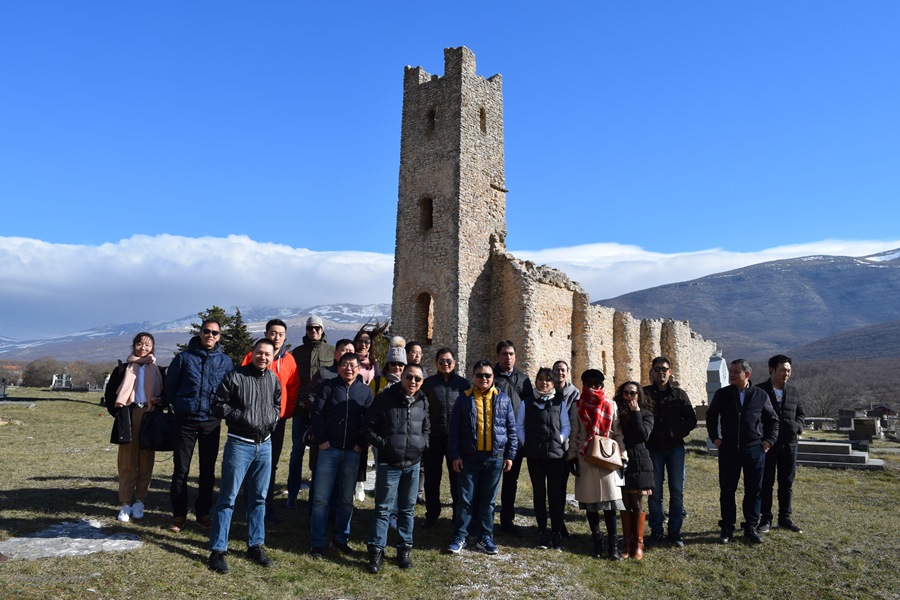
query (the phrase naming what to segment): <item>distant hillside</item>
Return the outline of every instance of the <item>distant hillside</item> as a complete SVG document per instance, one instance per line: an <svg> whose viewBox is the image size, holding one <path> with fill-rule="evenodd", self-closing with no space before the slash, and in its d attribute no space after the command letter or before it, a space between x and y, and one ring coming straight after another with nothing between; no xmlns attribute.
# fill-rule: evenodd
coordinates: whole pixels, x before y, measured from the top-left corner
<svg viewBox="0 0 900 600"><path fill-rule="evenodd" d="M629 312L640 318L668 317L690 321L692 327L706 338L716 341L727 357L759 357L803 346L843 332L900 319L900 249L862 258L827 256L814 256L763 263L686 282L661 286L595 302ZM896 341L891 345L885 339L885 351L900 356Z"/></svg>
<svg viewBox="0 0 900 600"><path fill-rule="evenodd" d="M788 354L792 357L810 360L817 359L867 359L900 358L900 320L859 328L827 337L791 350Z"/></svg>
<svg viewBox="0 0 900 600"><path fill-rule="evenodd" d="M114 361L128 355L133 336L142 330L153 333L156 343L156 355L161 365L167 365L176 350L177 344L186 343L192 322L198 321L196 314L169 321L149 321L126 324L106 325L56 338L22 341L0 338L0 359L26 361L49 355L62 362L79 360L91 362ZM280 318L288 324L287 344L301 345L306 318L314 313L324 319L327 334L332 341L353 335L363 323L377 319L383 322L390 317L390 304L357 305L349 304L332 304L303 308L286 308L240 307L244 319L251 333L262 335L266 321L272 318ZM230 314L234 314L236 308L225 309Z"/></svg>

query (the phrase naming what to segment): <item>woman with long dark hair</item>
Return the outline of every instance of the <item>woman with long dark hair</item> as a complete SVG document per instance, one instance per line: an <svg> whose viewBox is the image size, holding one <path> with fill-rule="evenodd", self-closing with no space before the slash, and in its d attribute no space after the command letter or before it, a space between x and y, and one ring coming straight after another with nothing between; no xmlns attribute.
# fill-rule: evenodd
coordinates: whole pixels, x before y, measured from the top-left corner
<svg viewBox="0 0 900 600"><path fill-rule="evenodd" d="M624 477L623 496L625 508L621 513L624 541L623 558L632 557L638 560L643 559L644 547L643 541L646 515L643 511L643 498L651 494L654 486L654 468L646 445L654 424L652 399L644 394L639 382L629 381L619 387L614 399L618 409L619 420L622 428L627 461Z"/></svg>
<svg viewBox="0 0 900 600"><path fill-rule="evenodd" d="M116 518L123 522L144 518L144 504L150 485L155 456L154 450L140 447L139 432L144 415L152 410L162 400L163 382L154 354L155 340L149 332L140 332L133 338L132 352L127 360L127 364L122 381L117 391L115 406L120 410L130 410L133 436L131 443L119 444L117 463L119 482L119 500L121 507Z"/></svg>

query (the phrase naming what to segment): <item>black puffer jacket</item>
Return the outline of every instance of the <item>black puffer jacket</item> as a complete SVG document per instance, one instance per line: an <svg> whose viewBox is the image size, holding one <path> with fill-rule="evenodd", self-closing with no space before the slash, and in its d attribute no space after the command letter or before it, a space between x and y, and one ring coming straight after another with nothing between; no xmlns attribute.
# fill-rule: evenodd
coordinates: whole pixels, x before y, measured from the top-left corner
<svg viewBox="0 0 900 600"><path fill-rule="evenodd" d="M404 468L419 463L423 453L428 446L430 426L428 403L425 395L420 391L410 400L406 395L401 385L393 385L375 398L366 415L366 436L371 445L378 449L378 462L395 467Z"/></svg>
<svg viewBox="0 0 900 600"><path fill-rule="evenodd" d="M317 443L329 442L332 447L349 451L355 446L364 447L366 443L363 430L365 415L372 402L373 396L371 388L363 382L362 377L358 376L349 386L339 377L324 381L316 391L312 414L312 427Z"/></svg>
<svg viewBox="0 0 900 600"><path fill-rule="evenodd" d="M619 403L618 412L624 440L624 448L627 452L629 460L624 475L625 484L623 489L632 490L640 490L653 489L655 483L653 464L646 444L654 427L654 415L641 404L639 411L630 411L626 403Z"/></svg>
<svg viewBox="0 0 900 600"><path fill-rule="evenodd" d="M449 427L450 417L454 404L461 393L471 388L471 384L464 378L456 373L451 373L449 379L445 380L443 374L439 373L425 379L422 388L428 399L429 416L431 424L431 435L445 437L449 436Z"/></svg>
<svg viewBox="0 0 900 600"><path fill-rule="evenodd" d="M644 394L653 399L653 414L654 420L652 433L647 441L648 448L661 451L668 450L684 445L684 440L697 425L696 413L685 391L670 384L663 391L654 384L643 387Z"/></svg>
<svg viewBox="0 0 900 600"><path fill-rule="evenodd" d="M226 375L216 392L211 411L214 417L225 419L230 434L259 442L265 440L274 430L279 418L282 391L277 376L268 369L263 371L250 364L237 368Z"/></svg>
<svg viewBox="0 0 900 600"><path fill-rule="evenodd" d="M773 446L778 439L779 431L779 420L765 391L751 384L744 391L743 407L739 400L739 392L737 386L732 384L717 390L707 410L706 423L708 436L714 442L719 438L723 447L738 448L746 448L766 442Z"/></svg>

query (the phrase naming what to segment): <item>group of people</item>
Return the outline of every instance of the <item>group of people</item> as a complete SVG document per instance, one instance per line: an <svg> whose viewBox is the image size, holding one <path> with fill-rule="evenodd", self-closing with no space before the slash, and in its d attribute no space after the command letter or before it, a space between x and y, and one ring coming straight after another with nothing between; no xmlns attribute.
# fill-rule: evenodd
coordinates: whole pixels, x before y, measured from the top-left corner
<svg viewBox="0 0 900 600"><path fill-rule="evenodd" d="M266 332L236 369L220 347L221 324L209 319L162 375L153 355L153 336L146 332L136 335L126 373L116 396L116 406L129 407L137 423L145 412L170 404L175 414L174 470L171 481L172 531L178 533L187 526L189 469L195 447L199 447L199 487L193 509L197 524L210 531L209 569L226 574L229 529L237 493L246 486L249 559L265 567L273 563L264 548L266 522L279 520L274 504L274 482L288 420L292 420L286 508L296 508L306 446L310 447L309 522L312 558L322 558L330 547L348 555L353 502L365 473L370 446L376 461L375 510L367 538L367 569L375 574L382 570L390 527L397 527L396 561L400 568L411 568L415 503L425 502L424 529L436 526L441 514L441 482L446 471L452 499L453 533L446 551L454 555L470 546L486 554L498 554L494 540L495 500L500 490L500 529L510 536L523 537L515 522L517 486L523 459L527 460L537 532L537 547L560 549L569 535L563 517L569 478L575 476L574 496L586 514L595 557L643 559L647 519L642 500L648 496L650 542L682 546L685 439L698 423L688 395L672 379L670 359L662 356L653 359L648 387L631 380L619 385L610 399L601 370L589 369L581 374L582 390L572 384L569 364L563 360L537 370L534 382L516 366L515 343L505 339L496 346L497 361L475 361L470 380L457 372L455 351L442 347L436 352L433 375L426 373L420 344L393 341L381 368L372 352L372 333L362 329L355 338L329 344L320 317L309 317L302 344L286 352L287 324L276 318L267 323ZM770 380L756 388L749 385L750 365L741 359L730 364L730 385L717 392L706 415L709 437L718 448L722 543L730 541L736 521L734 496L742 469L745 477L744 524L747 540L757 543L772 524L772 492L777 472L780 527L800 531L791 519L791 488L796 466L796 438L802 430L803 414L795 388L786 385L791 373L791 359L780 355L770 360ZM136 440L119 448L120 521L142 518L154 457ZM598 444L615 440L622 468L602 465L593 460ZM213 506L214 471L223 419L227 427L219 493ZM669 501L667 522L662 507L667 476ZM622 520L623 544L619 549L618 520Z"/></svg>

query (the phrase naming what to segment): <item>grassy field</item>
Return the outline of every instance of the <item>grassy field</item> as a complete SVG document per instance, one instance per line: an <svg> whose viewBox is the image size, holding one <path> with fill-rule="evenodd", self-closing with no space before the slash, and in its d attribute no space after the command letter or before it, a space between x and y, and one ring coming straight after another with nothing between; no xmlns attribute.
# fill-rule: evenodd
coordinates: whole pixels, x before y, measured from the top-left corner
<svg viewBox="0 0 900 600"><path fill-rule="evenodd" d="M246 528L238 506L229 554L230 575L220 576L206 569L208 535L193 523L181 535L169 532L168 482L172 470L171 453L159 453L145 520L126 524L117 523L116 447L107 443L112 420L97 403L98 394L60 394L23 388L10 395L37 400L0 407L0 540L27 535L64 520L99 519L112 531L136 532L146 544L136 551L63 558L0 561L0 596L22 598L97 598L158 597L284 598L291 597L359 598L719 598L900 598L898 511L900 496L900 456L895 443L877 442L872 452L887 460L888 470L877 472L800 468L795 486L795 520L804 527L802 536L774 529L759 548L737 543L724 547L717 545L718 494L715 459L705 456L703 433L695 430L689 445L684 549L658 548L648 552L644 560L615 563L590 559L586 521L581 510L567 507L567 524L573 535L562 553L537 549L527 473L520 480L518 524L528 527L526 537L517 541L498 533L499 557L489 557L467 551L456 557L442 554L452 532L446 517L433 530L417 530L413 570L401 571L393 563L393 549L381 575L364 572L364 545L373 506L371 496L355 510L351 542L358 555L350 560L333 554L323 561L309 559L305 491L296 511L281 510L282 524L267 531L267 545L277 565L267 571L249 562L245 555ZM286 463L278 473L279 491L284 486ZM423 515L417 507L417 526Z"/></svg>

